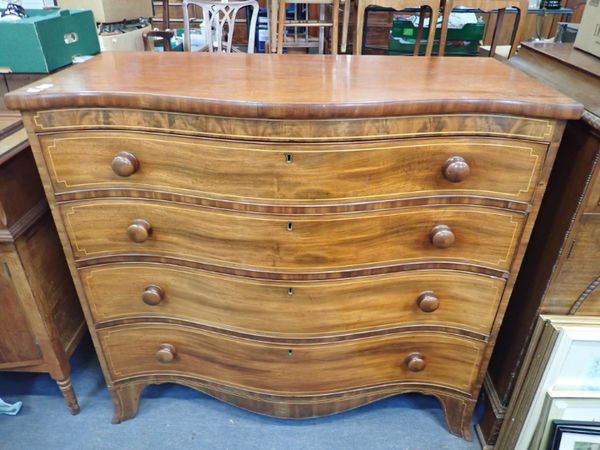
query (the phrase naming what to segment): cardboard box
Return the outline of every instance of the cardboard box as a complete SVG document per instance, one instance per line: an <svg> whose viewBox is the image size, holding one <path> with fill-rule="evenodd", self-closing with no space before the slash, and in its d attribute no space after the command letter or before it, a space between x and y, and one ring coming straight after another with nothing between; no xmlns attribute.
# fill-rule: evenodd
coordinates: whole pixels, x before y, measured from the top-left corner
<svg viewBox="0 0 600 450"><path fill-rule="evenodd" d="M575 47L598 57L600 57L600 0L588 0L584 12L574 44Z"/></svg>
<svg viewBox="0 0 600 450"><path fill-rule="evenodd" d="M72 64L73 57L98 54L100 50L95 22L91 11L45 10L38 10L28 9L28 13L30 17L16 21L8 21L0 22L0 67L5 67L13 73L48 73L59 68Z"/></svg>
<svg viewBox="0 0 600 450"><path fill-rule="evenodd" d="M92 10L96 23L108 23L121 22L125 20L134 20L141 17L148 18L154 16L152 0L57 0L57 4L60 8L67 9Z"/></svg>
<svg viewBox="0 0 600 450"><path fill-rule="evenodd" d="M144 47L142 34L147 31L151 31L151 26L146 26L146 27L129 31L124 33L109 35L99 35L101 51L144 51Z"/></svg>

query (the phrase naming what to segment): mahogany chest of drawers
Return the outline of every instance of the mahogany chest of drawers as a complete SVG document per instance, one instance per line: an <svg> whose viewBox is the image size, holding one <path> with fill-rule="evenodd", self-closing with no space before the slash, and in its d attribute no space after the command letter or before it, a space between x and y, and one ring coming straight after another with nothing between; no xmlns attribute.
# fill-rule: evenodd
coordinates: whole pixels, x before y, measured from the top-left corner
<svg viewBox="0 0 600 450"><path fill-rule="evenodd" d="M470 74L463 73L463 59L179 54L106 54L7 96L7 106L23 111L35 155L115 406L114 423L134 417L143 388L150 383L178 382L252 411L277 417L304 418L335 413L407 391L434 395L442 402L450 431L470 439L470 419L492 349L553 162L565 120L580 117L581 105L493 60L469 60ZM167 83L167 77L182 80L182 85Z"/></svg>

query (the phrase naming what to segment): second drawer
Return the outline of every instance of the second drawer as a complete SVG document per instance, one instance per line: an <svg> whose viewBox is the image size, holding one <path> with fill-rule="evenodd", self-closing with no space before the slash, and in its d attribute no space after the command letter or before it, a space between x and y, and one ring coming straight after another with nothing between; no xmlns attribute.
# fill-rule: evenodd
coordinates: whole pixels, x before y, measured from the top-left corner
<svg viewBox="0 0 600 450"><path fill-rule="evenodd" d="M410 263L437 261L468 263L503 270L509 269L524 221L524 214L498 209L468 206L439 206L417 207L358 214L327 214L319 216L286 216L240 213L156 201L116 200L83 201L60 206L76 259L87 259L104 256L141 255L168 257L235 268L276 272L324 272Z"/></svg>
<svg viewBox="0 0 600 450"><path fill-rule="evenodd" d="M432 325L464 329L487 335L490 331L504 286L503 279L451 271L413 271L355 279L313 282L279 282L258 280L215 274L199 270L153 264L115 264L81 269L80 273L95 322L135 318L171 318L205 324L216 327L266 335L296 337L316 337L361 332L405 325Z"/></svg>

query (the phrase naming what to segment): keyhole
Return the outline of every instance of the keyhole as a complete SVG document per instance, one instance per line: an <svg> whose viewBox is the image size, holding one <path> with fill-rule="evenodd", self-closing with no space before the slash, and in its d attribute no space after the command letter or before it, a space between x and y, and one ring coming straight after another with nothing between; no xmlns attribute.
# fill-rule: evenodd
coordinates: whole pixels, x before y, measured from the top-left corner
<svg viewBox="0 0 600 450"><path fill-rule="evenodd" d="M289 349L291 350L288 350L288 357L291 358L293 357L293 352L294 354L293 350Z"/></svg>
<svg viewBox="0 0 600 450"><path fill-rule="evenodd" d="M291 296L292 296L294 292L293 289L294 288L288 288L288 295Z"/></svg>
<svg viewBox="0 0 600 450"><path fill-rule="evenodd" d="M288 231L292 231L293 229L293 223L289 222L291 223L288 223L287 228Z"/></svg>
<svg viewBox="0 0 600 450"><path fill-rule="evenodd" d="M289 165L290 164L293 162L293 158L292 154L288 153L285 156L286 161Z"/></svg>

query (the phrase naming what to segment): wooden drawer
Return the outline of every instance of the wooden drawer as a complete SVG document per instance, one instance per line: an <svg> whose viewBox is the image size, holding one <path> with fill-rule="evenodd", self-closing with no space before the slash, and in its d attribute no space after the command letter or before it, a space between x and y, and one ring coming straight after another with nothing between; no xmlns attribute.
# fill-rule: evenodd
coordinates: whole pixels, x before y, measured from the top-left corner
<svg viewBox="0 0 600 450"><path fill-rule="evenodd" d="M273 271L296 271L317 272L429 261L453 261L477 264L503 270L509 268L524 220L523 214L497 209L468 206L406 208L374 213L346 214L333 214L317 216L280 216L240 213L148 200L104 200L68 203L60 206L76 259L123 255L150 255L176 258L223 266ZM450 233L436 228L438 238L453 233L454 243L446 248L438 248L431 241L432 230L441 225L449 226ZM133 232L137 240L142 242L133 242L129 232ZM142 227L150 227L147 234Z"/></svg>
<svg viewBox="0 0 600 450"><path fill-rule="evenodd" d="M503 279L451 271L415 271L347 280L312 282L286 282L264 281L214 274L204 271L178 267L136 263L89 267L79 270L95 322L100 322L128 318L172 318L257 334L308 337L343 334L380 329L403 325L434 325L465 329L487 335L490 331L504 286ZM416 302L427 290L432 294L421 298L422 310Z"/></svg>
<svg viewBox="0 0 600 450"><path fill-rule="evenodd" d="M151 190L244 202L259 202L309 204L371 201L441 195L478 195L526 202L530 200L537 181L546 150L546 144L480 137L413 139L364 143L325 144L255 143L169 136L159 134L126 132L86 132L77 134L67 133L40 137L55 191L60 192L96 189L128 189ZM442 174L445 164L451 157L462 157L471 170L463 181L450 181ZM112 169L113 159L123 151L131 155L121 161L121 170L137 168L130 176L118 176ZM133 156L137 162L130 166ZM454 165L447 170L458 169Z"/></svg>
<svg viewBox="0 0 600 450"><path fill-rule="evenodd" d="M342 391L364 387L392 384L405 384L445 386L469 393L477 376L478 366L486 344L480 341L445 334L424 332L404 333L333 343L305 344L276 344L243 339L178 325L156 324L149 323L142 325L128 325L98 330L98 334L113 382L136 376L166 374L187 376L266 393L305 395ZM426 364L423 370L415 373L407 368L407 358L414 353L422 354ZM166 361L174 354L171 362L159 362L157 353L165 344L173 347L171 353L164 346L160 356Z"/></svg>

